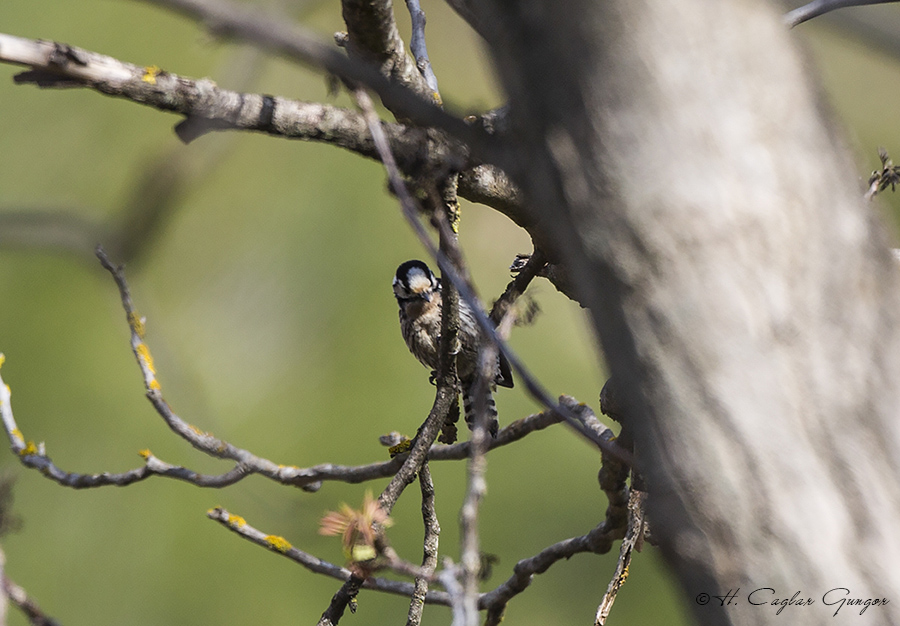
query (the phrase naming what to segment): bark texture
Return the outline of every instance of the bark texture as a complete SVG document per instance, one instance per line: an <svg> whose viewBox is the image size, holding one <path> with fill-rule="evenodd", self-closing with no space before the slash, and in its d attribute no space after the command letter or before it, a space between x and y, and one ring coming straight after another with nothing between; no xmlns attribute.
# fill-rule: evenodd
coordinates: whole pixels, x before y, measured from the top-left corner
<svg viewBox="0 0 900 626"><path fill-rule="evenodd" d="M635 427L636 450L650 484L650 522L701 624L774 624L785 618L769 606L751 606L745 595L766 586L776 595L756 595L754 600L790 598L795 591L816 601L812 607L790 607L793 624L817 624L832 617L821 596L834 587L848 588L853 598L888 598L891 602L865 613L875 623L900 623L900 288L900 272L891 257L887 235L875 208L863 203L854 168L775 5L754 0L651 2L644 0L571 0L564 11L549 0L493 0L480 7L482 22L497 25L487 37L510 97L514 141L503 164L523 190L534 217L549 236L551 257L564 261L590 310L608 362ZM738 589L737 606L697 605L697 594L719 594ZM859 608L845 607L840 615L858 618Z"/></svg>

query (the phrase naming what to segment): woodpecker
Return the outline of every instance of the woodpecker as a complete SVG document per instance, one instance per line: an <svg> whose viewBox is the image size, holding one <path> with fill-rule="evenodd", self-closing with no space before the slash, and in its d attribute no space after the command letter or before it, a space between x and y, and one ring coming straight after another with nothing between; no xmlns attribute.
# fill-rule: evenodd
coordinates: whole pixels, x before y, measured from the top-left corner
<svg viewBox="0 0 900 626"><path fill-rule="evenodd" d="M411 353L424 365L434 371L438 370L442 306L440 281L425 263L419 260L409 260L400 265L393 280L393 292L398 303L401 333ZM479 353L487 339L480 329L468 304L459 300L459 345L456 355L457 373L461 384L466 422L471 429L475 422L475 404L473 396L478 379ZM497 385L510 388L514 385L508 361L500 353L493 378L486 387L484 400L488 415L488 428L492 436L496 436L499 426L492 392Z"/></svg>

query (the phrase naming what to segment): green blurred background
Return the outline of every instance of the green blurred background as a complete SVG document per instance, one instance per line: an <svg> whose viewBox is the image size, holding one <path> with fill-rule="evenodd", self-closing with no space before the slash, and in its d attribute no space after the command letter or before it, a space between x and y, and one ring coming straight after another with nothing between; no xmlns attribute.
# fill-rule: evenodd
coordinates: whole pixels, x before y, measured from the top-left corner
<svg viewBox="0 0 900 626"><path fill-rule="evenodd" d="M53 209L94 221L121 215L134 185L161 157L201 164L217 153L216 166L191 183L145 256L128 267L134 299L148 321L148 337L166 398L186 420L273 461L303 466L321 463L362 464L387 457L376 437L394 429L411 435L427 413L433 396L427 373L408 353L400 336L389 282L398 263L424 254L387 194L381 166L332 147L247 134L208 136L182 147L171 132L177 117L84 90L53 91L13 85L14 66L0 66L0 213ZM3 539L8 574L27 589L47 612L66 624L315 623L339 584L239 539L205 517L206 509L221 504L265 532L282 535L298 547L335 562L343 561L338 541L317 536L317 519L343 501L359 503L366 488L379 492L386 481L357 486L328 483L314 495L254 477L222 491L203 490L170 480L154 478L126 489L68 490L23 467L7 452L0 466L17 477L15 510L25 521L20 531ZM119 472L141 464L137 451L146 447L168 462L207 472L223 472L230 466L205 458L169 432L145 400L114 284L85 249L76 255L11 244L0 249L0 350L8 357L2 376L12 388L14 413L27 439L44 442L56 463L72 472ZM2 0L0 32L65 42L141 65L155 65L185 76L214 78L220 85L348 106L345 96L329 97L322 75L273 59L260 64L251 87L234 67L247 50L215 41L192 23L142 3L116 0ZM596 484L597 454L560 426L490 454L482 530L483 549L501 557L485 590L505 580L515 562L554 542L589 530L602 518L606 503ZM894 61L816 23L796 32L806 42L859 155L861 184L877 163L876 147L900 148L900 128L893 122L900 72ZM534 326L516 329L511 343L553 393L569 393L595 406L604 375L584 313L542 280L532 288L543 312ZM441 1L426 1L429 49L445 101L458 113L478 112L502 102L479 42ZM509 606L508 624L589 623L616 563L615 556L580 555L555 565ZM510 277L506 268L516 253L530 251L528 238L507 219L483 207L464 204L461 238L482 296L496 298ZM611 624L683 624L687 614L654 549L637 555L612 614ZM457 559L457 515L464 488L464 463L433 464L443 554ZM396 506L390 537L400 554L415 562L421 558L419 496L414 485ZM398 623L405 619L407 600L364 591L357 614L344 617L345 624ZM337 1L308 3L290 10L327 39L343 26ZM502 422L539 410L519 388L497 394ZM448 609L428 607L426 624L450 624ZM398 12L404 38L409 31L401 2ZM27 623L15 610L9 623Z"/></svg>

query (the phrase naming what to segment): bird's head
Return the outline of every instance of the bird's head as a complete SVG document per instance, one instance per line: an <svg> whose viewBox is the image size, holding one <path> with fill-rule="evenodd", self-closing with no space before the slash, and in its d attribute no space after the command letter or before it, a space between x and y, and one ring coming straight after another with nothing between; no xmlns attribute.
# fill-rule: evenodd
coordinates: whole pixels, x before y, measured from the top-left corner
<svg viewBox="0 0 900 626"><path fill-rule="evenodd" d="M440 281L423 261L415 260L409 260L400 265L393 280L393 292L399 303L421 300L428 302L440 291Z"/></svg>

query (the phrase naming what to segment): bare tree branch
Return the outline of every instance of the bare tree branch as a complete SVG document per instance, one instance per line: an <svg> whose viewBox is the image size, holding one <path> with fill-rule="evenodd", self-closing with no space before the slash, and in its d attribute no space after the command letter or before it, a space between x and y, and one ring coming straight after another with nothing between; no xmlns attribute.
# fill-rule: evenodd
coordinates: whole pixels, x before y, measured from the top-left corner
<svg viewBox="0 0 900 626"><path fill-rule="evenodd" d="M644 508L644 500L647 494L636 489L631 491L628 507L628 529L620 547L620 553L616 568L596 614L595 626L604 626L620 589L627 579L633 551L639 551L643 539L645 527Z"/></svg>
<svg viewBox="0 0 900 626"><path fill-rule="evenodd" d="M420 427L408 456L403 460L403 464L378 497L378 501L385 513L389 513L405 488L413 481L417 473L426 462L428 450L436 438L450 411L450 407L456 398L457 393L455 384L447 381L446 377L442 376L438 378L434 404L424 424ZM347 603L354 601L362 579L353 575L334 596L319 622L319 626L336 626L344 612Z"/></svg>
<svg viewBox="0 0 900 626"><path fill-rule="evenodd" d="M0 34L0 61L28 66L32 70L19 75L18 82L58 87L80 87L185 116L175 129L183 140L190 141L210 131L241 130L264 133L284 138L331 144L375 160L380 158L362 115L349 109L261 94L242 93L221 88L208 79L195 80L152 67L142 67L69 45ZM502 171L490 165L467 165L470 159L468 148L440 133L396 123L380 122L401 170L408 173L449 167L460 169L459 192L465 198L494 208L527 228L529 223L523 211L521 193ZM79 222L68 227L60 223L57 234L48 229L57 223L76 219L49 213L44 217L0 217L11 221L10 229L3 228L0 239L39 243L81 250L85 241L94 246L98 235L118 225L103 225ZM174 184L161 185L157 176L153 175L154 193L141 195L141 209L152 199L156 208L182 187ZM120 249L117 256L130 258L131 245ZM171 158L159 167L175 166ZM178 171L184 171L184 164L177 164Z"/></svg>
<svg viewBox="0 0 900 626"><path fill-rule="evenodd" d="M548 424L564 419L608 454L629 464L629 453L615 445L606 428L567 400L555 403L502 342L503 331L495 331L467 280L459 249L445 226L440 229L441 245L436 250L415 215L415 203L399 175L403 164L410 168L417 163L397 161L392 150L404 148L398 137L412 137L417 148L432 140L446 149L446 154L431 158L445 167L446 185L455 199L455 172L468 160L468 150L439 136L379 121L366 92L356 92L363 114L267 96L224 91L209 81L190 81L153 67L141 68L63 45L12 38L12 46L0 35L0 56L19 53L31 70L17 76L18 81L47 86L88 86L106 94L119 96L185 115L186 121L179 125L179 135L186 140L218 128L237 128L267 132L276 127L276 113L287 111L295 119L310 115L313 106L322 118L324 110L357 124L341 137L359 153L382 160L403 208L438 259L443 274L446 306L442 323L442 355L435 402L410 451L389 462L354 468L323 467L304 469L277 465L194 427L174 413L163 398L153 362L144 339L144 321L134 309L122 268L114 266L101 248L96 255L116 281L131 332L131 347L143 376L148 399L171 430L208 455L236 462L230 472L208 477L164 462L145 450L146 466L123 474L77 475L64 473L53 465L41 447L26 442L13 421L8 392L0 393L0 412L14 449L64 485L128 484L157 474L208 487L228 486L254 473L314 491L325 476L365 480L382 472L394 476L379 499L387 512L418 473L422 484L426 540L423 568L396 566L399 570L417 577L414 584L355 577L351 572L296 549L284 538L262 533L221 508L210 511L209 516L245 538L304 565L308 569L346 581L319 622L335 625L360 588L370 588L412 596L408 621L418 625L422 614L415 609L426 601L450 604L452 594L426 591L437 562L437 528L427 460L443 450L432 445L458 392L452 354L454 325L459 325L456 313L456 288L482 319L478 320L494 341L484 357L489 364L497 357L492 351L503 350L522 377L530 392L551 409L540 422ZM463 450L470 455L469 488L462 514L463 537L461 571L467 625L477 624L479 608L489 608L489 617L500 615L509 599L529 584L532 575L546 570L554 561L584 550L605 551L608 537L618 532L609 518L591 533L557 544L518 564L512 578L494 592L490 603L477 593L478 551L477 508L484 489L485 452L525 431L503 430L495 443L486 436L484 424L479 424L469 443L443 448L444 455ZM357 78L324 51L295 33L279 31L253 13L203 0L155 0L160 4L206 19L213 33L242 36L294 58L304 58L347 79L372 86L390 108L396 96L399 111L414 111L410 119L427 120L467 140L477 140L477 132L455 126L456 118L431 118L431 109L405 101L408 91L395 91L396 83L382 83L362 70ZM538 251L527 268L509 287L497 310L507 309L544 264ZM343 145L334 137L342 132L319 119L308 124L298 137ZM400 44L392 51L408 61L391 15L381 44ZM390 1L362 2L347 0L343 3L390 11ZM507 199L518 194L512 184L501 184L503 191L491 197ZM404 78L391 70L386 75L413 89L420 81ZM503 175L491 168L478 168L482 180ZM491 187L483 182L472 185L477 192ZM421 159L421 149L411 159ZM519 577L526 571L527 583Z"/></svg>
<svg viewBox="0 0 900 626"><path fill-rule="evenodd" d="M144 378L147 397L158 413L172 430L197 449L213 457L233 460L250 471L257 472L279 481L279 476L284 477L286 468L235 446L186 422L173 412L163 397L151 354L144 340L144 320L135 310L122 267L113 265L102 248L98 246L97 255L104 268L110 272L118 287L122 303L131 332L131 348Z"/></svg>
<svg viewBox="0 0 900 626"><path fill-rule="evenodd" d="M346 581L353 576L349 570L318 558L293 546L282 537L265 533L249 525L242 517L234 515L219 506L207 512L207 516L243 538L248 540L271 551L282 555L315 573ZM361 584L362 588L380 591L409 597L413 592L413 583L397 581L374 577L369 577ZM425 603L449 605L449 598L445 593L430 591L425 597Z"/></svg>
<svg viewBox="0 0 900 626"><path fill-rule="evenodd" d="M478 585L481 566L480 543L478 528L478 515L480 504L487 490L485 475L486 467L485 453L489 436L486 425L487 418L484 393L487 384L483 372L475 384L475 405L476 421L470 438L471 452L467 467L467 485L466 494L459 513L460 535L460 559L463 595L462 600L463 622L457 626L477 626L479 621L478 608ZM497 358L496 348L492 346L484 350L482 360L492 364ZM489 371L493 376L493 367Z"/></svg>
<svg viewBox="0 0 900 626"><path fill-rule="evenodd" d="M479 596L478 607L501 613L509 599L528 586L532 574L543 572L556 560L584 551L604 552L609 550L605 543L622 535L610 522L612 513L607 511L607 521L587 535L555 544L534 557L522 561L516 566L514 575L505 583L490 593ZM372 578L362 582L347 570L318 559L249 526L242 520L221 509L213 509L210 516L251 541L278 552L316 571L347 581L350 586L335 595L349 601L356 593L348 595L348 590L355 585L411 597L416 587L411 584ZM219 477L189 479L190 471L165 464L146 451L147 466L124 474L72 475L69 479L58 481L67 486L84 487L112 484L123 486L152 474L178 478L197 484L204 480L213 483L204 486L224 486L237 480L240 473L251 471L240 466ZM30 442L26 443L12 416L9 389L0 377L0 414L15 451L23 462L39 469L46 475L56 471L43 451ZM386 469L396 471L399 457L389 462L356 468L344 468L329 465L307 470L292 468L298 472L308 472L307 479L346 479L350 482L359 482L364 477L384 477ZM490 449L516 441L526 434L559 422L562 417L549 411L520 420L501 430L495 440L489 443ZM472 442L463 443L432 448L429 458L440 460L467 458ZM597 436L612 436L589 412L581 416L586 428L592 429ZM424 602L450 605L450 596L442 592L427 591ZM570 407L578 405L574 399L562 396L560 402ZM337 624L336 620L320 623Z"/></svg>
<svg viewBox="0 0 900 626"><path fill-rule="evenodd" d="M371 158L378 158L362 116L350 110L333 106L253 93L240 93L220 88L210 79L194 80L153 67L142 67L66 44L0 34L0 61L29 66L32 70L16 76L16 82L58 87L87 87L106 94L182 115L191 120L200 119L208 121L204 131L233 129L256 131L292 139L329 143ZM436 162L458 161L465 157L459 146L398 124L387 124L385 130L400 161L408 166L421 160L422 142L431 139L425 150ZM175 129L184 140L194 140L200 131L193 124L185 134L183 122Z"/></svg>
<svg viewBox="0 0 900 626"><path fill-rule="evenodd" d="M458 385L455 352L459 327L458 296L451 281L446 281L442 286L441 335L439 349L439 365L436 380L436 397L430 414L418 432L408 458L381 495L379 501L386 512L390 512L401 492L413 479L426 462L428 452L447 421L453 406L458 397ZM377 145L384 138L380 133L379 121L370 100L364 91L358 90L355 94ZM441 236L440 246L445 247L452 245L454 235ZM382 159L387 158L393 163L393 156L388 148L380 150Z"/></svg>
<svg viewBox="0 0 900 626"><path fill-rule="evenodd" d="M435 509L435 493L428 463L426 462L422 466L419 472L419 479L422 497L422 510L424 529L422 568L427 575L415 577L414 590L410 600L410 606L407 619L407 626L418 626L421 622L425 599L429 585L429 576L434 574L437 564L439 537L441 529Z"/></svg>
<svg viewBox="0 0 900 626"><path fill-rule="evenodd" d="M531 584L534 575L543 573L556 562L582 552L592 552L598 554L604 554L610 551L614 541L623 537L625 528L612 528L608 521L604 521L587 534L561 541L546 548L534 556L517 562L509 579L490 592L480 595L479 608L488 611L486 625L495 625L500 623L505 606L511 598L525 590Z"/></svg>
<svg viewBox="0 0 900 626"><path fill-rule="evenodd" d="M479 356L479 375L474 384L474 406L476 418L471 438L471 453L467 467L467 485L466 494L460 510L460 573L462 577L462 623L458 626L477 626L479 621L478 608L478 587L482 565L478 524L478 514L481 502L487 490L486 475L486 453L489 444L487 394L493 381L499 352L496 344L487 344ZM506 341L515 316L508 306L497 322L498 335Z"/></svg>
<svg viewBox="0 0 900 626"><path fill-rule="evenodd" d="M439 385L435 405L411 452L386 462L354 467L337 466L329 464L304 469L277 464L256 456L187 423L174 414L163 399L150 352L143 340L144 322L134 307L122 268L114 266L102 250L98 248L98 257L116 281L131 332L132 349L143 375L148 398L172 430L200 450L214 457L231 459L237 463L233 469L221 475L205 475L160 461L149 450L141 451L146 461L145 466L122 473L81 474L64 471L53 463L43 446L26 441L15 421L11 406L9 389L0 376L0 414L13 451L24 465L35 469L61 485L78 489L111 485L124 486L157 475L181 480L198 486L219 488L233 484L249 475L257 473L284 484L294 485L312 491L318 490L322 480L339 480L352 483L390 476L395 476L382 495L383 506L389 511L404 487L410 482L427 458L442 460L466 458L471 447L469 442L448 446L430 447L456 393L452 384ZM560 417L552 412L530 416L503 428L488 448L505 445L559 421Z"/></svg>
<svg viewBox="0 0 900 626"><path fill-rule="evenodd" d="M528 587L535 573L543 573L557 560L569 557L576 552L591 551L601 554L611 551L613 541L624 537L629 518L628 514L629 492L626 482L630 469L611 455L603 454L601 469L598 476L601 488L607 496L609 504L604 521L596 528L586 535L554 544L533 557L519 561L514 567L512 576L492 591L481 595L478 607L487 611L486 626L497 626L502 621L506 606L510 599ZM576 400L568 396L560 396L560 403L576 412L586 428L592 431L597 438L614 439L612 431L603 425L588 407L578 404Z"/></svg>
<svg viewBox="0 0 900 626"><path fill-rule="evenodd" d="M250 11L225 0L144 0L182 13L201 22L215 34L243 39L265 49L326 70L354 83L361 83L375 91L389 110L421 126L431 126L445 131L474 150L488 152L493 144L489 135L479 127L468 124L415 95L401 85L387 81L376 69L354 62L320 41L313 35L297 27L287 26L284 20L258 11ZM493 181L483 180L484 172L479 172L460 186L464 197L480 193L493 202L479 200L509 215L518 214L517 222L526 220L522 210L515 211L518 196L515 186L504 176L492 175Z"/></svg>
<svg viewBox="0 0 900 626"><path fill-rule="evenodd" d="M538 234L531 229L535 226L523 208L523 196L521 191L509 177L500 169L487 163L461 170L458 184L460 195L471 201L488 205L510 218L518 225L526 229L534 239Z"/></svg>
<svg viewBox="0 0 900 626"><path fill-rule="evenodd" d="M470 145L481 135L461 120L445 112L428 100L424 99L404 86L386 79L378 69L347 57L331 45L322 42L313 34L280 18L222 0L144 0L151 3L176 11L201 22L215 35L242 39L269 51L312 66L321 68L348 81L365 85L377 93L387 108L420 125L440 128Z"/></svg>
<svg viewBox="0 0 900 626"><path fill-rule="evenodd" d="M4 595L18 608L23 612L31 626L61 626L58 621L46 615L40 607L28 594L26 590L12 580L4 573L0 582Z"/></svg>
<svg viewBox="0 0 900 626"><path fill-rule="evenodd" d="M523 267L517 274L515 279L510 282L504 292L493 305L489 317L497 325L515 303L518 298L524 293L528 286L546 264L546 256L539 250L535 250Z"/></svg>
<svg viewBox="0 0 900 626"><path fill-rule="evenodd" d="M260 474L283 484L300 487L308 491L316 491L325 480L357 483L394 476L408 456L404 453L388 461L359 466L346 466L327 464L306 468L278 465L274 475L265 471L271 461L264 461L262 465L239 463L231 470L220 475L204 475L185 468L169 464L157 458L148 450L140 451L145 460L145 466L122 473L83 474L65 471L55 465L47 454L43 444L27 441L15 421L10 402L11 392L0 375L0 415L13 451L25 466L39 471L45 476L63 486L77 489L107 486L126 486L153 476L161 476L185 481L200 487L217 488L229 486L252 474ZM490 444L490 449L510 444L533 432L546 428L561 421L561 417L551 411L532 415L514 422L502 429ZM453 445L432 447L427 454L429 460L461 460L469 457L470 441ZM0 353L0 365L4 357Z"/></svg>
<svg viewBox="0 0 900 626"><path fill-rule="evenodd" d="M479 132L469 125L409 91L406 87L389 81L374 69L356 60L349 59L331 46L319 41L311 34L297 26L288 26L285 20L267 16L257 10L250 10L221 1L211 2L204 0L145 0L183 13L201 21L217 35L242 38L265 49L334 73L352 82L364 84L378 93L386 104L420 125L438 127L468 143L479 136ZM0 41L0 57L7 61L31 66L37 69L19 75L17 82L31 82L41 86L66 87L87 83L109 95L124 95L123 84L135 92L133 99L140 101L154 98L154 87L161 82L165 87L168 75L175 81L178 77L153 66L141 68L71 46L52 42L38 42L5 34ZM266 96L257 96L241 102L241 95L232 93L229 114L199 116L230 127L237 122L260 131L270 127L273 115L279 103ZM218 89L211 81L196 81L198 89L191 97L201 103ZM135 80L145 83L142 88ZM416 76L421 77L413 67Z"/></svg>
<svg viewBox="0 0 900 626"><path fill-rule="evenodd" d="M796 26L804 22L824 14L841 8L897 2L899 0L814 0L814 1L786 13L784 17L784 22L791 27Z"/></svg>
<svg viewBox="0 0 900 626"><path fill-rule="evenodd" d="M235 483L254 471L239 463L230 471L218 476L207 476L165 463L154 457L148 449L141 452L146 461L144 466L122 473L83 474L67 472L56 466L47 454L43 443L37 444L26 440L15 421L11 406L11 393L9 387L0 376L0 417L10 442L12 450L19 458L24 466L39 470L41 474L63 486L76 489L91 488L111 485L118 486L126 486L154 475L164 476L181 480L203 487L224 487ZM0 366L5 358L0 353Z"/></svg>
<svg viewBox="0 0 900 626"><path fill-rule="evenodd" d="M342 14L348 30L349 40L346 47L351 57L359 59L372 66L380 68L382 75L396 83L403 85L423 98L440 103L440 99L436 89L431 88L422 73L407 53L396 24L391 0L342 0Z"/></svg>
<svg viewBox="0 0 900 626"><path fill-rule="evenodd" d="M435 99L440 103L440 98L437 78L432 68L428 54L425 36L426 16L420 5L419 0L406 0L406 4L410 14L412 31L410 42L410 50L415 59L417 68L424 78L427 85L435 95Z"/></svg>
<svg viewBox="0 0 900 626"><path fill-rule="evenodd" d="M342 617L347 606L354 602L364 580L352 574L350 579L334 594L328 608L325 610L317 623L317 626L336 626Z"/></svg>

